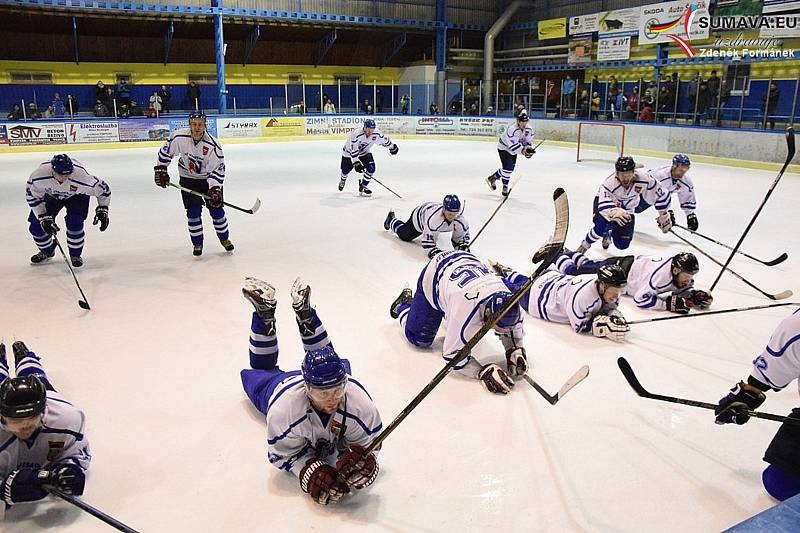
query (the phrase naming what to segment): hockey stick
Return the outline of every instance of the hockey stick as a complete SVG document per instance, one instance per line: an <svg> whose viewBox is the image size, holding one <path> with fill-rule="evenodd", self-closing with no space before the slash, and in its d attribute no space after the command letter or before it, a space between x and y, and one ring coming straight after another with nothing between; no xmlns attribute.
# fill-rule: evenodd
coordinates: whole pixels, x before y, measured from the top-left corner
<svg viewBox="0 0 800 533"><path fill-rule="evenodd" d="M717 404L710 403L656 394L650 393L641 385L629 363L624 357L618 357L617 362L619 367L628 384L633 388L637 395L644 398L657 400L680 404L712 410L716 410ZM752 417L759 418L781 422L788 422L796 425L800 425L800 419L757 411L746 410L741 411Z"/></svg>
<svg viewBox="0 0 800 533"><path fill-rule="evenodd" d="M766 297L772 300L781 300L791 297L794 293L790 290L785 290L779 293L775 294L768 293L762 290L737 273L733 271L725 265L725 266L696 245L690 241L679 235L670 228L670 233L692 247L713 262L727 270L737 278Z"/></svg>
<svg viewBox="0 0 800 533"><path fill-rule="evenodd" d="M71 273L73 278L82 298L78 302L78 304L82 309L89 310L91 309L87 299L79 283L73 268L58 239L55 233L53 233L52 237L54 241L61 253L68 268Z"/></svg>
<svg viewBox="0 0 800 533"><path fill-rule="evenodd" d="M631 321L627 321L627 325L678 319L698 317L709 315L728 313L754 310L785 306L800 306L800 303L792 302L782 302L784 303L771 304L725 309L706 312L681 315L675 315L648 319L644 319Z"/></svg>
<svg viewBox="0 0 800 533"><path fill-rule="evenodd" d="M768 266L774 266L781 263L789 257L785 252L773 260L767 261L763 261L740 250L737 250L736 252L750 259L765 265ZM682 229L707 240L730 250L734 249L728 245L711 238L703 234L678 224L673 224L673 226Z"/></svg>
<svg viewBox="0 0 800 533"><path fill-rule="evenodd" d="M236 210L250 214L255 214L260 209L261 203L260 199L256 197L256 201L250 209L245 209L230 203L223 201L222 205L229 207ZM200 197L206 200L210 200L209 196L194 190L175 184L172 182L167 182L168 185L192 195Z"/></svg>
<svg viewBox="0 0 800 533"><path fill-rule="evenodd" d="M49 486L43 487L51 494L68 502L116 529L125 533L138 533L138 531L130 527L101 511L97 509L75 496L66 493L55 487Z"/></svg>
<svg viewBox="0 0 800 533"><path fill-rule="evenodd" d="M390 192L402 200L403 199L400 195L384 184L376 178L373 177L372 180L376 182Z"/></svg>
<svg viewBox="0 0 800 533"><path fill-rule="evenodd" d="M556 219L554 232L549 242L544 246L549 246L550 250L548 256L532 275L495 314L488 318L483 325L435 376L373 441L367 449L367 453L373 452L447 375L453 368L469 356L470 352L480 340L525 294L530 288L535 280L557 256L561 252L567 233L569 221L569 208L566 194L563 189L559 188L554 191L553 197L556 214Z"/></svg>
<svg viewBox="0 0 800 533"><path fill-rule="evenodd" d="M785 161L780 171L772 184L754 215L742 234L715 280L710 287L709 292L713 291L727 267L730 263L736 252L744 240L752 226L777 185L795 154L795 133L793 127L788 127L786 130L787 156Z"/></svg>
<svg viewBox="0 0 800 533"><path fill-rule="evenodd" d="M523 375L523 378L552 405L554 405L570 390L576 385L585 379L589 374L589 367L584 365L573 374L562 386L554 396L548 393L527 374Z"/></svg>

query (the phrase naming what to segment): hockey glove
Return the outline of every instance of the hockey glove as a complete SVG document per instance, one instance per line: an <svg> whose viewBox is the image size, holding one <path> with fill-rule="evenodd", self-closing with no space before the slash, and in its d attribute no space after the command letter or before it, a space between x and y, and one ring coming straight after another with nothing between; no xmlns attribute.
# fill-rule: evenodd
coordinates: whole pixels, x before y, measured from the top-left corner
<svg viewBox="0 0 800 533"><path fill-rule="evenodd" d="M699 227L699 223L697 217L694 213L686 215L688 216L686 220L688 229L692 231L697 231Z"/></svg>
<svg viewBox="0 0 800 533"><path fill-rule="evenodd" d="M464 251L469 251L470 249L470 244L467 242L462 242L460 243L453 243L454 248L455 250Z"/></svg>
<svg viewBox="0 0 800 533"><path fill-rule="evenodd" d="M617 342L622 342L630 328L623 317L616 315L612 316L606 315L597 315L592 322L592 334L596 337L605 337Z"/></svg>
<svg viewBox="0 0 800 533"><path fill-rule="evenodd" d="M209 197L207 201L209 208L218 208L222 206L223 199L223 195L222 190L219 186L213 186L209 188L207 196Z"/></svg>
<svg viewBox="0 0 800 533"><path fill-rule="evenodd" d="M353 169L358 173L363 173L365 169L365 167L363 163L359 160L358 160L353 163Z"/></svg>
<svg viewBox="0 0 800 533"><path fill-rule="evenodd" d="M616 207L609 210L608 215L610 221L614 222L620 226L623 226L629 222L632 218L632 214L621 208Z"/></svg>
<svg viewBox="0 0 800 533"><path fill-rule="evenodd" d="M680 314L684 315L689 313L690 309L686 298L679 296L672 295L666 299L666 304L667 310Z"/></svg>
<svg viewBox="0 0 800 533"><path fill-rule="evenodd" d="M109 224L108 206L97 206L95 214L93 221L93 225L97 225L100 224L100 231L104 232L107 228Z"/></svg>
<svg viewBox="0 0 800 533"><path fill-rule="evenodd" d="M170 180L167 168L167 166L163 165L155 165L154 168L154 181L156 185L163 188L167 187Z"/></svg>
<svg viewBox="0 0 800 533"><path fill-rule="evenodd" d="M43 484L52 486L61 490L69 494L79 496L83 494L85 485L85 474L82 468L72 463L64 463L51 464L46 470L48 476L43 480ZM40 471L39 477L43 476Z"/></svg>
<svg viewBox="0 0 800 533"><path fill-rule="evenodd" d="M535 149L531 146L527 146L524 150L524 155L526 158L530 158L536 153Z"/></svg>
<svg viewBox="0 0 800 533"><path fill-rule="evenodd" d="M428 251L428 258L431 259L438 254L442 252L441 250L436 247L434 247Z"/></svg>
<svg viewBox="0 0 800 533"><path fill-rule="evenodd" d="M38 219L41 227L43 231L47 234L51 235L55 235L60 229L55 222L54 217L46 214L39 217Z"/></svg>
<svg viewBox="0 0 800 533"><path fill-rule="evenodd" d="M489 392L501 394L506 394L514 387L514 382L500 366L494 363L490 363L482 367L477 376L481 381L483 385Z"/></svg>
<svg viewBox="0 0 800 533"><path fill-rule="evenodd" d="M393 144L389 149L390 154L393 155L397 155L397 154L399 151L399 149L397 145L395 144Z"/></svg>
<svg viewBox="0 0 800 533"><path fill-rule="evenodd" d="M525 348L521 347L515 347L517 348L512 348L506 351L506 355L508 374L510 377L521 376L527 373L528 365Z"/></svg>
<svg viewBox="0 0 800 533"><path fill-rule="evenodd" d="M345 479L335 468L316 458L310 458L301 471L299 476L301 488L303 492L308 493L315 502L322 505L327 505L332 503L336 503L346 494L350 491Z"/></svg>
<svg viewBox="0 0 800 533"><path fill-rule="evenodd" d="M757 409L766 399L765 394L761 391L740 381L730 391L726 396L719 401L715 413L716 415L715 422L721 425L731 423L735 423L741 425L746 423L751 417L744 411Z"/></svg>
<svg viewBox="0 0 800 533"><path fill-rule="evenodd" d="M713 296L709 293L705 291L701 290L692 290L690 293L690 300L693 306L695 306L701 309L705 309L709 307L713 301Z"/></svg>
<svg viewBox="0 0 800 533"><path fill-rule="evenodd" d="M24 467L13 471L4 479L0 485L0 494L7 505L12 505L18 503L37 501L47 496L47 491L42 487L43 481L48 475L47 471L32 467Z"/></svg>
<svg viewBox="0 0 800 533"><path fill-rule="evenodd" d="M366 454L366 449L362 446L354 444L343 452L339 457L336 464L337 471L345 478L348 485L358 490L365 488L372 484L375 480L379 472L379 465L373 452Z"/></svg>
<svg viewBox="0 0 800 533"><path fill-rule="evenodd" d="M674 222L674 215L671 214L671 212L661 212L656 220L660 229L661 229L662 233L668 233L672 227Z"/></svg>

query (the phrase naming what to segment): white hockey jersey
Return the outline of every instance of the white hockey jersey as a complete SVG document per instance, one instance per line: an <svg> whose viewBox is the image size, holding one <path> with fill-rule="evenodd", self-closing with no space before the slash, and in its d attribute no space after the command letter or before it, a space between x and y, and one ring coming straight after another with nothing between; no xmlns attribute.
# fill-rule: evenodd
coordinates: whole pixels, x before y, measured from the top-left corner
<svg viewBox="0 0 800 533"><path fill-rule="evenodd" d="M769 341L764 350L753 362L752 376L759 381L770 386L777 391L782 389L800 376L800 309L783 320L772 334ZM800 380L797 385L800 391Z"/></svg>
<svg viewBox="0 0 800 533"><path fill-rule="evenodd" d="M178 164L180 178L207 180L209 187L222 186L225 178L225 166L223 150L213 137L206 131L200 141L195 142L191 136L191 131L188 127L174 131L169 138L158 152L158 164L168 166L175 155L181 155Z"/></svg>
<svg viewBox="0 0 800 533"><path fill-rule="evenodd" d="M21 441L11 433L0 428L0 480L16 469L27 466L38 468L60 462L70 462L76 464L85 471L90 466L91 456L89 444L84 432L85 424L84 413L67 402L59 394L48 390L46 408L41 426L28 441Z"/></svg>
<svg viewBox="0 0 800 533"><path fill-rule="evenodd" d="M268 401L267 413L268 459L276 468L299 475L308 458L315 457L318 448L325 448L330 452L344 449L354 444L367 447L382 429L380 414L367 391L358 381L349 376L344 396L337 410L324 425L318 413L311 405L306 392L303 378L297 370L277 386Z"/></svg>
<svg viewBox="0 0 800 533"><path fill-rule="evenodd" d="M597 289L597 276L593 274L587 274L575 276L566 275L553 270L546 272L536 279L527 296L527 312L537 318L552 322L570 324L575 332L580 333L590 331L594 317L602 312L607 313L611 310L616 309L617 304L605 304Z"/></svg>
<svg viewBox="0 0 800 533"><path fill-rule="evenodd" d="M667 204L671 203L671 194L677 194L680 204L681 209L688 215L694 212L696 208L696 200L693 182L686 172L682 178L677 180L673 179L671 174L672 166L669 165L653 169L649 169L648 173L657 181L668 196Z"/></svg>
<svg viewBox="0 0 800 533"><path fill-rule="evenodd" d="M616 177L616 172L608 176L601 184L598 190L598 212L609 221L609 210L616 207L622 208L633 215L642 195L645 201L654 206L660 213L666 211L669 206L669 195L658 183L655 179L643 170L636 169L634 173L634 178L626 190Z"/></svg>
<svg viewBox="0 0 800 533"><path fill-rule="evenodd" d="M660 310L666 310L666 297L671 294L682 296L689 292L694 284L694 279L683 289L678 289L673 283L672 271L671 265L673 258L649 255L641 255L636 257L630 268L623 294L631 296L638 307Z"/></svg>
<svg viewBox="0 0 800 533"><path fill-rule="evenodd" d="M469 244L470 238L468 220L460 213L451 223L445 219L443 204L434 202L426 202L415 208L411 217L415 229L422 234L421 246L427 251L436 247L437 237L440 233L452 233L451 239L454 245L461 244Z"/></svg>
<svg viewBox="0 0 800 533"><path fill-rule="evenodd" d="M44 199L46 195L58 200L66 200L71 197L79 194L95 196L99 206L110 206L111 190L106 182L88 173L81 162L76 159L72 159L74 167L73 173L61 183L55 178L50 160L43 163L30 175L26 185L26 199L34 214L38 217L46 213L46 207Z"/></svg>
<svg viewBox="0 0 800 533"><path fill-rule="evenodd" d="M371 136L367 137L362 126L353 130L349 135L342 152L342 156L350 159L354 161L360 157L369 153L373 144L376 144L385 147L391 147L393 143L388 136L384 134L375 128Z"/></svg>
<svg viewBox="0 0 800 533"><path fill-rule="evenodd" d="M512 292L503 280L484 265L471 253L460 251L451 251L436 255L427 265L422 275L422 288L426 299L433 308L444 313L446 328L443 350L443 358L449 362L452 358L484 324L483 315L486 303L495 292ZM521 347L524 334L521 314L520 319L507 333L500 336L505 349L516 346ZM474 377L480 366L468 356L453 369Z"/></svg>
<svg viewBox="0 0 800 533"><path fill-rule="evenodd" d="M521 154L525 148L532 145L534 132L530 126L527 126L523 129L515 122L505 129L500 135L497 147L498 150L503 150L512 154Z"/></svg>

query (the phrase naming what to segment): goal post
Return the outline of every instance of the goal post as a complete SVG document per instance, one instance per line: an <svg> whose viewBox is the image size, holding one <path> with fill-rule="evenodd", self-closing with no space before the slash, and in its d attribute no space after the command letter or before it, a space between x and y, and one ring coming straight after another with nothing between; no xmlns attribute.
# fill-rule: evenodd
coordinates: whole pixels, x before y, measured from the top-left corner
<svg viewBox="0 0 800 533"><path fill-rule="evenodd" d="M584 153L591 150L610 151L614 151L620 156L624 155L625 144L625 125L617 123L597 122L579 122L577 132L577 149L576 162L582 162L581 152L583 147ZM584 155L584 159L588 159Z"/></svg>

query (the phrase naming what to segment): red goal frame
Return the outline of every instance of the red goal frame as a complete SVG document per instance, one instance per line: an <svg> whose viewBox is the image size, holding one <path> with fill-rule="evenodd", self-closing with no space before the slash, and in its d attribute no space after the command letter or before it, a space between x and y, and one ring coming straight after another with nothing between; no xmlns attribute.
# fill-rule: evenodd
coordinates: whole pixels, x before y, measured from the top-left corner
<svg viewBox="0 0 800 533"><path fill-rule="evenodd" d="M620 146L620 156L624 155L625 139L625 124L602 122L578 122L577 141L577 146L576 163L581 161L580 155L581 145L581 134L584 126L598 126L605 127L620 128L621 139Z"/></svg>

